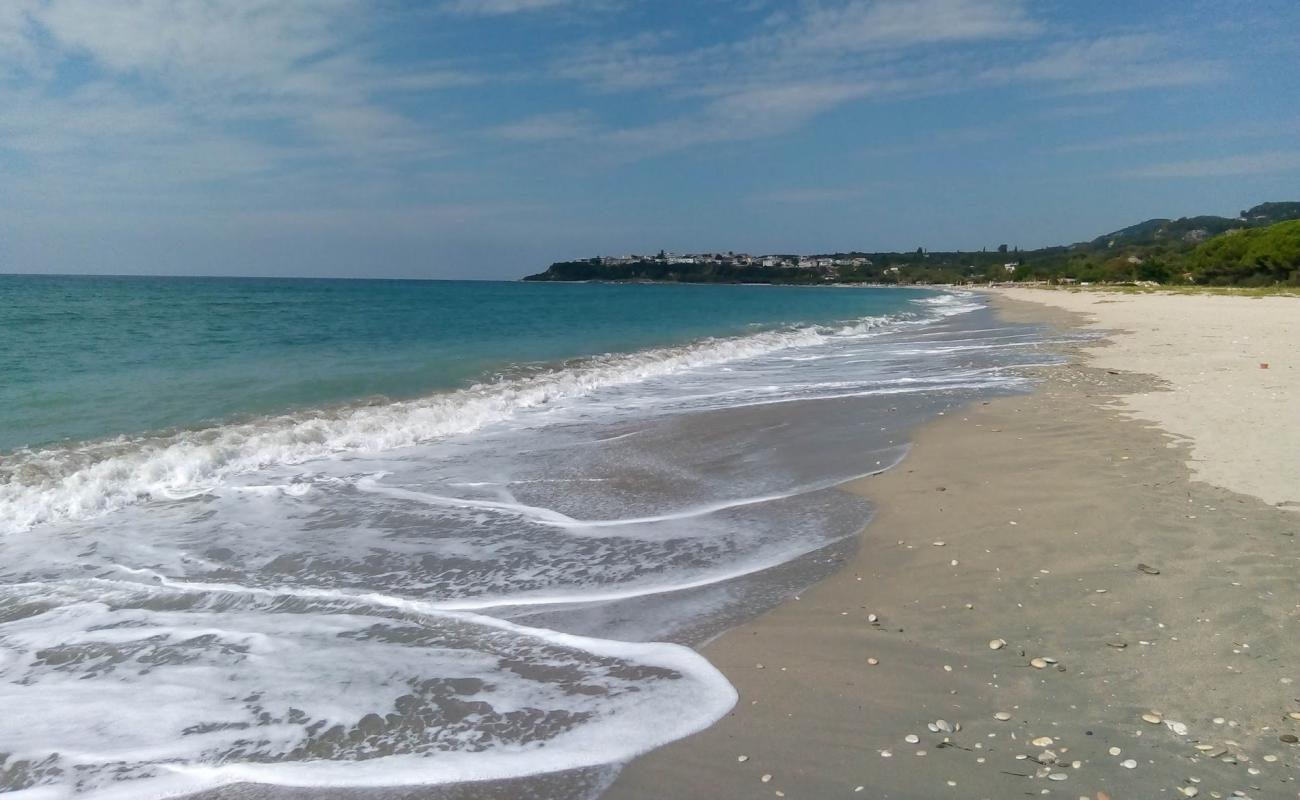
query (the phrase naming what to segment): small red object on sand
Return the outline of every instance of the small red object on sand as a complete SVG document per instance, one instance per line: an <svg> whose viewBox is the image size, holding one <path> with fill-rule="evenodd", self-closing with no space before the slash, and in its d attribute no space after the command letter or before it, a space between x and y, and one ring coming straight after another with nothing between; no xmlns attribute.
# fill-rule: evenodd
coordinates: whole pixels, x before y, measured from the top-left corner
<svg viewBox="0 0 1300 800"><path fill-rule="evenodd" d="M1263 369L1268 369L1270 365L1266 362L1262 362L1261 364L1260 362L1260 368Z"/></svg>

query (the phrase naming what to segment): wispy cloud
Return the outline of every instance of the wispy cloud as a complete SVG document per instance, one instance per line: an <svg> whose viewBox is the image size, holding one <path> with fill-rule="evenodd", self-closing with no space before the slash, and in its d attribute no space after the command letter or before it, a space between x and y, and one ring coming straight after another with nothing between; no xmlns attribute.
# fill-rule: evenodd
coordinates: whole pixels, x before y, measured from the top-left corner
<svg viewBox="0 0 1300 800"><path fill-rule="evenodd" d="M518 142L534 143L586 138L597 130L590 114L582 112L557 112L532 116L494 128L493 132L501 138Z"/></svg>
<svg viewBox="0 0 1300 800"><path fill-rule="evenodd" d="M1040 83L1062 93L1095 94L1204 84L1224 78L1224 67L1216 61L1203 58L1189 58L1179 54L1177 44L1170 38L1154 34L1124 34L1081 40L1052 43L1041 53L1030 56L1016 63L991 67L980 76L983 81L994 83Z"/></svg>
<svg viewBox="0 0 1300 800"><path fill-rule="evenodd" d="M684 45L692 39L660 31L568 49L556 62L553 73L600 93L658 93L670 108L681 109L677 116L619 132L609 143L646 146L652 152L706 143L782 135L837 107L866 100L893 100L1027 86L1052 93L1102 95L1146 89L1198 85L1221 79L1221 64L1181 54L1173 41L1161 35L1132 33L1086 37L1059 30L1036 18L1023 0L850 0L846 2L810 4L774 13L751 36L699 46ZM1096 102L1082 111L1075 105L1073 113L1098 114ZM703 130L720 124L723 130Z"/></svg>
<svg viewBox="0 0 1300 800"><path fill-rule="evenodd" d="M1288 172L1300 170L1300 150L1290 150L1236 155L1219 158L1159 163L1121 173L1121 177L1140 178L1194 178L1236 176Z"/></svg>
<svg viewBox="0 0 1300 800"><path fill-rule="evenodd" d="M398 99L415 92L425 94L475 84L481 76L440 63L407 63L400 72L382 63L366 40L368 25L377 18L362 0L245 0L236 4L203 0L142 0L130 3L102 3L91 0L16 0L0 7L0 70L6 66L16 79L0 84L0 103L7 109L0 121L0 155L9 154L9 170L39 178L39 198L52 194L59 185L79 183L90 203L97 194L165 197L185 187L263 176L393 168L405 162L424 161L446 152L449 146L429 120L404 112Z"/></svg>
<svg viewBox="0 0 1300 800"><path fill-rule="evenodd" d="M1061 154L1096 152L1105 152L1155 146L1188 141L1196 137L1196 133L1189 131L1166 131L1106 137L1090 141L1073 143L1051 148L1050 152Z"/></svg>
<svg viewBox="0 0 1300 800"><path fill-rule="evenodd" d="M443 6L448 12L466 15L499 16L525 12L542 10L570 4L574 0L452 0Z"/></svg>
<svg viewBox="0 0 1300 800"><path fill-rule="evenodd" d="M813 52L838 53L880 49L899 49L928 44L1016 38L1041 33L1043 25L1031 18L1025 6L1017 0L859 0L836 7L815 6L809 14L788 30L769 38L767 43Z"/></svg>

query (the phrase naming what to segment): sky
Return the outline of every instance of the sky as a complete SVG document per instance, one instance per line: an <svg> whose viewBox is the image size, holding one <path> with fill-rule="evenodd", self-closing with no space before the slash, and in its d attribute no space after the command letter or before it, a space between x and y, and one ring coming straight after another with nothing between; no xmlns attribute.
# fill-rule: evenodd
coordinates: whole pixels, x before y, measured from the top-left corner
<svg viewBox="0 0 1300 800"><path fill-rule="evenodd" d="M1147 218L1231 214L1265 200L1300 200L1300 3L1290 0L503 0L0 0L0 272L512 279L564 259L660 250L800 253L1039 246L1085 240Z"/></svg>

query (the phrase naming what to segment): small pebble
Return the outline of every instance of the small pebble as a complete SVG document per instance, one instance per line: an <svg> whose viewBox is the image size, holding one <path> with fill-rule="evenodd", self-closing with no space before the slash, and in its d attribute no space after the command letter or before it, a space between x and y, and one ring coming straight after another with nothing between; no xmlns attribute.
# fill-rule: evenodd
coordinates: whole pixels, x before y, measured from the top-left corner
<svg viewBox="0 0 1300 800"><path fill-rule="evenodd" d="M739 755L737 758L738 762L743 763L748 761L749 757L746 755Z"/></svg>
<svg viewBox="0 0 1300 800"><path fill-rule="evenodd" d="M1033 658L1030 662L1031 666L1037 669L1044 669L1048 666L1048 662L1042 658Z"/></svg>
<svg viewBox="0 0 1300 800"><path fill-rule="evenodd" d="M1063 781L1067 780L1068 776L1066 773L1060 772L1055 772L1048 775L1049 780L1056 781Z"/></svg>
<svg viewBox="0 0 1300 800"><path fill-rule="evenodd" d="M1036 747L1045 747L1053 744L1052 738L1044 736L1033 739L1030 743Z"/></svg>
<svg viewBox="0 0 1300 800"><path fill-rule="evenodd" d="M1001 649L1006 646L1007 642L1003 639L999 638L990 641L988 646L992 650L997 650Z"/></svg>
<svg viewBox="0 0 1300 800"><path fill-rule="evenodd" d="M1009 721L1011 718L1011 713L999 711L994 714L994 718L999 721Z"/></svg>
<svg viewBox="0 0 1300 800"><path fill-rule="evenodd" d="M1107 752L1112 756L1119 756L1122 752L1121 748L1112 746Z"/></svg>
<svg viewBox="0 0 1300 800"><path fill-rule="evenodd" d="M1132 759L1128 759L1121 762L1121 766L1127 769L1135 769L1137 765L1137 761Z"/></svg>
<svg viewBox="0 0 1300 800"><path fill-rule="evenodd" d="M760 778L761 783L768 783L772 780L773 776L770 774L763 774Z"/></svg>
<svg viewBox="0 0 1300 800"><path fill-rule="evenodd" d="M912 734L910 734L905 737L905 742L911 744L915 744L919 742L919 736Z"/></svg>
<svg viewBox="0 0 1300 800"><path fill-rule="evenodd" d="M1141 715L1142 720L1150 724L1154 724L1158 725L1162 722L1162 718L1158 715L1151 713L1145 713Z"/></svg>
<svg viewBox="0 0 1300 800"><path fill-rule="evenodd" d="M873 666L878 665L879 661L873 657L868 657L866 664Z"/></svg>

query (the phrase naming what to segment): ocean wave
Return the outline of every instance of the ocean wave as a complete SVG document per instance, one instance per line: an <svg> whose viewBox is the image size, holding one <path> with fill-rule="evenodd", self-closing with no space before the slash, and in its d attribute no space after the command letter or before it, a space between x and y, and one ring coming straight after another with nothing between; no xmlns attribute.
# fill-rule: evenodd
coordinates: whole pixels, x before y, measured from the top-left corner
<svg viewBox="0 0 1300 800"><path fill-rule="evenodd" d="M89 519L139 502L186 498L206 493L232 476L274 466L291 465L348 453L377 453L468 433L533 409L546 408L602 390L787 350L814 346L836 340L875 335L888 326L924 323L981 307L967 292L913 300L919 311L884 317L868 317L833 326L797 326L728 338L708 338L684 345L587 358L519 377L505 378L419 399L296 413L210 427L10 453L0 463L0 533L14 533L56 521Z"/></svg>

